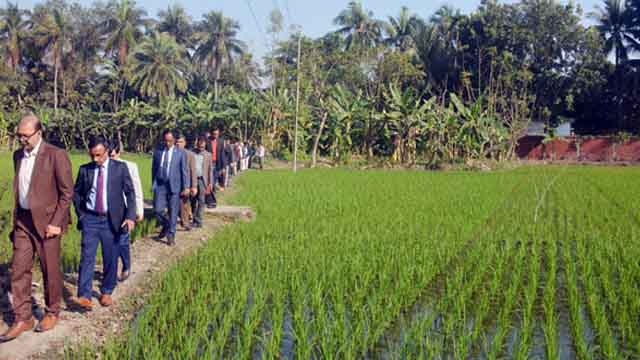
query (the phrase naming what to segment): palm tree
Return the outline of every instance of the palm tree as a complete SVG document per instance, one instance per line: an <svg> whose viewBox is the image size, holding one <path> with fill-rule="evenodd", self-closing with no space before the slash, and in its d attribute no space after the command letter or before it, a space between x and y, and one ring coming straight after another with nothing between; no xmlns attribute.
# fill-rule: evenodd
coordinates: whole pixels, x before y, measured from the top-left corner
<svg viewBox="0 0 640 360"><path fill-rule="evenodd" d="M464 17L460 11L449 6L441 6L434 14L431 18L431 22L436 26L437 34L442 47L442 48L452 56L454 61L454 68L457 68L458 59L457 55L462 53L464 50L460 42L460 24Z"/></svg>
<svg viewBox="0 0 640 360"><path fill-rule="evenodd" d="M596 6L596 10L589 15L597 21L596 27L604 39L604 50L607 54L614 53L615 69L616 87L617 120L620 127L624 126L623 122L622 85L622 68L628 60L629 50L632 45L638 45L631 33L630 23L632 18L629 10L626 6L624 0L604 0L604 9Z"/></svg>
<svg viewBox="0 0 640 360"><path fill-rule="evenodd" d="M154 33L139 45L129 57L128 71L130 83L143 95L156 98L174 96L178 92L185 92L188 86L189 64L188 55L185 47L177 43L173 37L165 33Z"/></svg>
<svg viewBox="0 0 640 360"><path fill-rule="evenodd" d="M364 10L360 2L352 1L348 4L346 9L341 12L334 20L334 24L341 27L336 31L345 36L347 43L347 50L353 46L366 48L377 46L381 41L384 24L382 21L374 19L371 11Z"/></svg>
<svg viewBox="0 0 640 360"><path fill-rule="evenodd" d="M196 60L205 65L208 72L213 73L214 79L214 98L217 102L219 92L218 85L222 69L227 64L233 63L234 56L238 56L246 52L246 44L236 38L240 27L238 22L232 19L225 17L222 12L213 11L204 15L202 22L197 27L197 32L196 36L198 43L195 54Z"/></svg>
<svg viewBox="0 0 640 360"><path fill-rule="evenodd" d="M160 20L157 26L157 32L165 32L171 34L179 44L183 44L187 47L191 46L193 30L191 23L191 19L186 13L184 8L179 5L168 6L167 10L163 10L158 13L158 17Z"/></svg>
<svg viewBox="0 0 640 360"><path fill-rule="evenodd" d="M48 57L54 68L54 84L53 88L54 94L54 109L57 110L59 101L58 96L58 81L60 73L63 72L63 57L72 50L71 37L73 29L60 9L54 9L50 12L43 13L43 18L37 20L37 24L34 36L36 44L43 47L45 52L45 62Z"/></svg>
<svg viewBox="0 0 640 360"><path fill-rule="evenodd" d="M620 65L628 60L629 51L629 45L637 43L633 36L632 38L630 25L631 15L629 8L626 7L624 0L604 0L604 9L597 6L595 11L591 13L591 17L598 22L596 27L605 39L604 50L608 53L614 52L614 58L616 69Z"/></svg>
<svg viewBox="0 0 640 360"><path fill-rule="evenodd" d="M260 83L261 83L259 74L260 70L258 65L253 59L252 55L249 53L243 53L239 58L235 65L236 69L235 69L242 77L244 84L243 84L248 90L259 87Z"/></svg>
<svg viewBox="0 0 640 360"><path fill-rule="evenodd" d="M82 9L72 8L70 16L75 20L73 25L74 29L71 36L71 47L73 51L69 53L66 59L70 67L65 66L65 72L72 77L74 82L71 86L72 90L79 79L89 79L95 72L97 63L103 64L105 61L99 57L99 53L103 48L103 44L101 30L99 27L101 20L94 16L94 12L90 9L80 8Z"/></svg>
<svg viewBox="0 0 640 360"><path fill-rule="evenodd" d="M403 52L407 51L415 46L413 36L415 33L418 19L416 15L410 13L407 7L403 6L400 11L398 17L389 17L388 20L387 32L389 36L385 41L388 45L393 46Z"/></svg>
<svg viewBox="0 0 640 360"><path fill-rule="evenodd" d="M136 8L134 0L122 0L118 3L114 2L110 4L110 14L107 20L103 24L104 33L107 35L105 49L110 52L117 54L119 66L124 66L126 62L129 52L135 45L142 36L142 27L147 22L144 18L146 12L142 9Z"/></svg>
<svg viewBox="0 0 640 360"><path fill-rule="evenodd" d="M27 31L31 25L29 18L30 14L28 10L19 9L17 3L13 4L8 2L6 8L0 9L0 38L3 44L4 50L6 53L6 60L9 67L16 72L21 60L21 49L22 43Z"/></svg>
<svg viewBox="0 0 640 360"><path fill-rule="evenodd" d="M434 88L431 93L441 93L446 90L451 64L449 55L443 47L437 26L431 23L420 20L416 24L416 29L413 38L416 49L416 53L422 62L424 71L428 75L426 77L428 88Z"/></svg>
<svg viewBox="0 0 640 360"><path fill-rule="evenodd" d="M634 37L636 41L633 45L636 51L640 51L640 0L629 0L628 7L629 15L630 13L629 20L630 30Z"/></svg>

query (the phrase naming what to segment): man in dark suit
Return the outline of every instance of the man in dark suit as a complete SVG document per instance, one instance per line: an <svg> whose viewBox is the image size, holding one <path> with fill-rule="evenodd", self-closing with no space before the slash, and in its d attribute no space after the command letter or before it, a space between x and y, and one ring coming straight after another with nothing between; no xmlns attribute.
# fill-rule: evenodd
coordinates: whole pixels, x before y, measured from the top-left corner
<svg viewBox="0 0 640 360"><path fill-rule="evenodd" d="M214 207L218 204L215 196L216 186L223 177L225 169L227 165L227 157L224 150L224 138L220 134L220 129L216 128L212 133L211 137L207 146L207 150L211 153L214 166L213 178L212 181L213 189L211 193L212 197L212 203L208 204L209 207Z"/></svg>
<svg viewBox="0 0 640 360"><path fill-rule="evenodd" d="M0 335L0 342L13 340L24 332L33 329L35 322L32 312L31 292L32 288L32 271L34 256L37 252L42 270L46 308L46 314L35 330L41 332L53 329L58 321L63 290L63 280L60 265L60 254L61 238L68 226L70 219L70 209L73 193L73 182L71 163L66 152L43 141L41 123L35 115L27 115L19 122L16 136L23 148L13 153L15 175L13 185L14 199L13 230L10 235L13 245L13 254L11 268L11 292L13 296L14 323L4 334Z"/></svg>
<svg viewBox="0 0 640 360"><path fill-rule="evenodd" d="M135 194L132 180L127 166L124 162L110 159L108 142L104 137L99 136L91 139L89 145L91 157L93 161L80 167L75 185L73 199L78 219L78 227L82 233L78 288L78 304L87 309L91 309L93 305L91 298L96 253L99 242L101 244L103 263L103 278L101 286L101 296L99 300L102 306L109 306L113 304L111 295L117 285L117 267L118 251L117 242L123 232L129 233L135 225L136 215Z"/></svg>
<svg viewBox="0 0 640 360"><path fill-rule="evenodd" d="M162 227L159 237L160 239L167 237L170 246L175 245L175 239L177 220L180 204L180 196L187 196L190 191L190 183L188 175L187 158L184 151L175 146L175 141L176 137L173 131L169 130L165 130L163 134L164 146L157 149L154 153L152 164L152 184L154 196L154 211ZM164 215L166 211L169 215Z"/></svg>

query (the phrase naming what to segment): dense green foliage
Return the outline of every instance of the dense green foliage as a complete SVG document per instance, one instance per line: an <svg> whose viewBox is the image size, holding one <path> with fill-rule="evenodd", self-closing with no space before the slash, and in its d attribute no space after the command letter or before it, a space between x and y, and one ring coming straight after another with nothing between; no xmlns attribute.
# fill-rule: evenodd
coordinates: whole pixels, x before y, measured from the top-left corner
<svg viewBox="0 0 640 360"><path fill-rule="evenodd" d="M14 197L12 189L13 173L13 164L11 154L6 152L0 152L0 167L5 170L0 176L0 222L2 225L0 231L0 263L6 263L10 261L12 253L12 244L8 238L12 222L12 214L14 203ZM62 246L62 266L65 272L76 272L79 264L80 254L80 243L81 237L80 233L76 228L75 213L72 206L73 220L73 224L66 235L63 237ZM138 156L126 154L122 157L135 162L138 166L144 192L147 199L151 198L151 162L149 157L145 156ZM134 241L140 234L145 235L154 230L155 219L145 219L145 221L137 226L134 230L132 238ZM78 169L81 165L90 161L89 156L85 154L73 153L71 157L75 179Z"/></svg>
<svg viewBox="0 0 640 360"><path fill-rule="evenodd" d="M452 172L440 173L379 171L309 170L294 174L281 171L245 174L238 182L242 189L231 201L253 206L257 214L255 222L230 226L219 233L192 257L186 258L170 269L124 336L119 336L101 350L104 359L139 358L454 358L634 358L640 355L640 296L638 258L640 251L637 188L631 186L639 171L631 168L533 168L487 173ZM83 354L68 352L74 359Z"/></svg>
<svg viewBox="0 0 640 360"><path fill-rule="evenodd" d="M241 24L218 11L205 12L200 19L191 19L179 5L170 6L152 18L132 0L114 0L85 7L67 0L46 0L29 11L9 2L0 12L0 143L12 143L10 135L21 111L31 108L45 120L51 140L70 148L85 148L88 136L97 133L121 137L129 151L149 151L162 128L177 127L192 134L222 123L233 137L264 142L274 154L286 157L294 150L294 129L297 118L299 151L315 159L320 155L336 162L347 162L356 157L379 157L410 165L420 160L429 164L489 158L500 160L511 157L514 143L532 119L553 125L572 118L578 132L622 131L637 132L640 107L638 62L635 58L640 31L640 7L635 0L607 0L597 10L584 14L580 6L555 0L485 1L468 15L444 6L426 20L404 7L384 20L354 1L336 15L333 31L314 39L292 30L286 38L284 18L277 8L269 15L269 52L260 67L237 35ZM297 112L294 100L300 84L300 106ZM596 24L585 26L587 16Z"/></svg>

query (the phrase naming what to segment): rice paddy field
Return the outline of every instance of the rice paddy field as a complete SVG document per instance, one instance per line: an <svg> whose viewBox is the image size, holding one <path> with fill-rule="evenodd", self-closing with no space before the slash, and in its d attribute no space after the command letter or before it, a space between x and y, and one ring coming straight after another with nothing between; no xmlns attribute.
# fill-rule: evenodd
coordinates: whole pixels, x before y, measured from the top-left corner
<svg viewBox="0 0 640 360"><path fill-rule="evenodd" d="M299 359L500 359L634 359L640 357L640 246L638 168L576 167L534 167L485 173L328 170L248 172L239 179L240 190L231 202L253 206L258 216L254 222L226 227L196 253L170 268L126 333L100 350L102 359L274 358ZM80 352L68 350L68 357L80 357Z"/></svg>
<svg viewBox="0 0 640 360"><path fill-rule="evenodd" d="M3 150L0 154L0 166L3 170L0 175L0 264L5 264L11 261L12 245L8 237L11 229L14 200L12 185L14 175L12 153ZM72 272L77 271L80 257L80 233L75 227L75 212L72 206L73 224L63 238L62 243L62 267L65 272ZM145 192L145 198L151 198L151 156L123 154L123 158L133 161L137 164L143 188ZM74 179L77 174L78 169L81 165L91 161L87 153L73 153L69 156L72 162ZM156 221L148 219L134 228L133 239L141 234L145 234L152 230ZM101 261L99 256L97 261Z"/></svg>

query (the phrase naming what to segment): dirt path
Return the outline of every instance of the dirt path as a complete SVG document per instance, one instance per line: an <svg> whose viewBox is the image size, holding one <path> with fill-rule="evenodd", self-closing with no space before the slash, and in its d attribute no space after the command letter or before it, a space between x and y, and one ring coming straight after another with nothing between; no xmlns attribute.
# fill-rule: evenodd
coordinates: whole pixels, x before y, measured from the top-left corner
<svg viewBox="0 0 640 360"><path fill-rule="evenodd" d="M204 226L200 229L194 229L189 232L179 230L176 237L177 246L171 247L153 237L138 239L131 247L132 271L130 278L125 283L119 283L113 295L114 305L107 308L102 307L94 297L94 308L92 312L83 312L75 306L72 298L76 294L77 274L65 274L65 292L61 320L54 330L45 333L25 332L17 339L7 343L0 344L0 360L27 359L48 359L62 356L65 345L83 343L98 344L103 342L110 336L121 332L129 323L144 301L144 297L167 268L178 259L190 253L209 240L215 241L215 234L223 225L240 220L246 221L254 218L250 208L222 206L216 209L208 210L204 220ZM41 286L34 285L33 296L39 307L34 306L34 312L39 319L43 314L43 296ZM0 298L0 312L5 313L10 308L6 294ZM4 332L9 326L0 318L0 332ZM94 279L94 296L99 286L98 281ZM9 279L0 279L0 291L3 283ZM96 266L96 272L99 276L101 267Z"/></svg>

